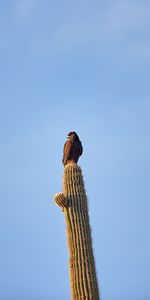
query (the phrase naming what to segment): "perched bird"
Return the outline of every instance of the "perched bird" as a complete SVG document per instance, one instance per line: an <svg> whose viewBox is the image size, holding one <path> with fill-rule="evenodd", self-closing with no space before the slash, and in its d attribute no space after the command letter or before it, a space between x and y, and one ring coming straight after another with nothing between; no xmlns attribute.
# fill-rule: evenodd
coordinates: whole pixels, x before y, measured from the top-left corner
<svg viewBox="0 0 150 300"><path fill-rule="evenodd" d="M64 165L64 166L71 162L76 163L78 162L79 156L81 156L83 151L83 148L80 140L78 136L75 132L69 132L68 135L68 139L64 145L63 153L63 157L62 162Z"/></svg>

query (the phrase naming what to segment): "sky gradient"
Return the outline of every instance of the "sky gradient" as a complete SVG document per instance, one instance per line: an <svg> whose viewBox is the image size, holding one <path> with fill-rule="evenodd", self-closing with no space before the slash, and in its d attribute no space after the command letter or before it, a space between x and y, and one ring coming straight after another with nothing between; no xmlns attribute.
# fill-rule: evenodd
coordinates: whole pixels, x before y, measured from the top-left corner
<svg viewBox="0 0 150 300"><path fill-rule="evenodd" d="M83 144L84 152L79 162L83 172L89 204L93 241L99 284L103 300L150 300L150 243L149 239L150 225L149 213L150 207L150 140L149 136L150 126L150 2L130 0L102 1L71 1L9 0L0 2L0 129L1 133L0 152L0 173L1 177L0 186L0 300L70 300L68 268L68 253L63 213L53 203L54 194L62 190L63 167L61 162L63 147L68 132L73 130L78 133Z"/></svg>

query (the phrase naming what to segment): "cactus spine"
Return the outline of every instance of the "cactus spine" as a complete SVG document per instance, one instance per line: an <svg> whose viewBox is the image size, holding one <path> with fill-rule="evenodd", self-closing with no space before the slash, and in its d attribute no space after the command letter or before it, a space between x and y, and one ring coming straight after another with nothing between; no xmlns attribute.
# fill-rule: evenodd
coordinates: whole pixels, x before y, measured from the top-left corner
<svg viewBox="0 0 150 300"><path fill-rule="evenodd" d="M88 211L87 201L81 169L78 165L74 163L67 164L64 169L63 192L55 196L55 202L60 206L64 212L66 224L68 241L69 250L70 256L69 266L70 274L70 280L72 300L99 300L99 294L93 253Z"/></svg>

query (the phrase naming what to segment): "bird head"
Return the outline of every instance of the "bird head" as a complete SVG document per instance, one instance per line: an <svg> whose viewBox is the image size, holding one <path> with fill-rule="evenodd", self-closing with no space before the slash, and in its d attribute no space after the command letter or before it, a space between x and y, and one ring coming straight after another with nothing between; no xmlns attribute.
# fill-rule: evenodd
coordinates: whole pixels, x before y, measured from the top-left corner
<svg viewBox="0 0 150 300"><path fill-rule="evenodd" d="M79 139L78 134L77 136L76 132L72 131L73 132L69 132L67 137L70 139L70 138L73 139Z"/></svg>

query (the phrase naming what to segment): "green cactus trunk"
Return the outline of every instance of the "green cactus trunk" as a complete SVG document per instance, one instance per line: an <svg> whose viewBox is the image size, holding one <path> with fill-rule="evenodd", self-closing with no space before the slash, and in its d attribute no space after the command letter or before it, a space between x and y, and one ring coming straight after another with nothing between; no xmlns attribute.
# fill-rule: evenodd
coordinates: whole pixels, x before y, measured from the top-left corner
<svg viewBox="0 0 150 300"><path fill-rule="evenodd" d="M64 170L63 193L57 194L55 197L55 201L58 205L62 207L64 212L67 230L68 242L70 257L69 267L70 271L70 280L72 300L79 300L83 299L90 300L100 300L99 296L98 285L96 275L95 265L92 246L91 231L89 222L89 218L87 201L81 169L77 164L72 163L65 166Z"/></svg>

